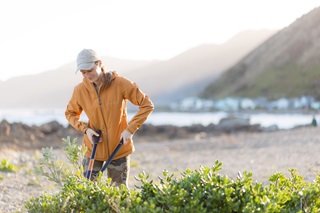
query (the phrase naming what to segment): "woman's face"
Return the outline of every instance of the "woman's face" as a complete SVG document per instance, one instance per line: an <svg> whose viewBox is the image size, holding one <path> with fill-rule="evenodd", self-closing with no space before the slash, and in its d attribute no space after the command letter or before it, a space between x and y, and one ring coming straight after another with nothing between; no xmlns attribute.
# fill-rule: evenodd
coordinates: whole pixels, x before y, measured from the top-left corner
<svg viewBox="0 0 320 213"><path fill-rule="evenodd" d="M84 78L86 78L92 83L94 83L98 81L101 71L100 63L98 62L93 64L95 65L89 70L81 70L81 72Z"/></svg>

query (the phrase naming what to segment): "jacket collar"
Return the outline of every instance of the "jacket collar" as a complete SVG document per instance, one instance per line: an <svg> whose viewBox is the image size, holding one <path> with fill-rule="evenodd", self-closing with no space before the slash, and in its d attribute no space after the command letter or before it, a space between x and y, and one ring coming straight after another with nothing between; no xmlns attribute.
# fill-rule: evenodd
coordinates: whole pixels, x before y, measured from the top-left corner
<svg viewBox="0 0 320 213"><path fill-rule="evenodd" d="M83 77L83 82L82 82L88 90L95 90L93 84L94 83L91 83L88 79L84 78ZM119 76L117 72L115 71L109 71L111 72L107 73L111 75L111 81L112 81Z"/></svg>

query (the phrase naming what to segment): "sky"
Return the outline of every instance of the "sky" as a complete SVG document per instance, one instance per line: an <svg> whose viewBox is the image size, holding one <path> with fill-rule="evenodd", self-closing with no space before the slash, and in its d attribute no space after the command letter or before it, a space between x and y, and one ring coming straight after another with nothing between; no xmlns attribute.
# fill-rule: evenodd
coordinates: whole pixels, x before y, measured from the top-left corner
<svg viewBox="0 0 320 213"><path fill-rule="evenodd" d="M84 48L91 48L96 50L100 55L123 59L138 60L167 60L191 48L205 43L216 44L222 44L240 32L246 30L260 30L264 29L279 30L287 26L316 7L320 6L320 0L199 0L92 0L88 1L80 0L57 0L53 1L43 0L12 0L8 1L2 0L0 4L0 55L1 71L0 80L4 81L16 76L36 74L42 72L52 70L71 62L75 62L77 54Z"/></svg>

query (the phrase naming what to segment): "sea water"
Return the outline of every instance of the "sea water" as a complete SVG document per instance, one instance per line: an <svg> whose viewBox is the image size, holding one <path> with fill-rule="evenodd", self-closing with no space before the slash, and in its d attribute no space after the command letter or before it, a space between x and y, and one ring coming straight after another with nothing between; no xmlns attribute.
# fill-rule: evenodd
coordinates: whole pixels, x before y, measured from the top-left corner
<svg viewBox="0 0 320 213"><path fill-rule="evenodd" d="M149 117L146 122L147 123L155 125L165 125L188 126L195 124L207 125L211 123L218 124L221 119L229 116L232 114L225 112L153 112ZM67 127L68 123L64 114L64 109L0 109L0 122L4 119L8 121L9 123L18 122L24 123L28 125L40 125L52 121L56 121ZM264 127L267 127L273 125L277 125L281 129L289 129L299 125L305 125L311 123L313 116L309 114L289 113L276 114L274 113L237 113L236 116L247 118L249 118L251 124L259 124ZM128 119L130 120L134 116L136 112L128 112ZM87 118L84 113L81 117L82 121L87 121Z"/></svg>

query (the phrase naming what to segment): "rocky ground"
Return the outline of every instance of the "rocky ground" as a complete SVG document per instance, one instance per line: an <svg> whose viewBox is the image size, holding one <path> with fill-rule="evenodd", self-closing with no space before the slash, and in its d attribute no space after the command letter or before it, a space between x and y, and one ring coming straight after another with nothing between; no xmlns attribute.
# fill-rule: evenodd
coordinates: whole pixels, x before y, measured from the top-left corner
<svg viewBox="0 0 320 213"><path fill-rule="evenodd" d="M268 132L248 132L226 133L214 135L210 135L202 133L194 134L190 137L185 139L167 139L161 142L152 140L151 137L141 138L135 138L136 151L131 157L130 187L133 188L135 184L139 184L133 177L144 171L150 174L152 179L156 179L161 176L164 169L176 174L177 176L187 168L196 169L201 165L209 166L213 165L215 160L219 160L224 164L221 173L227 175L232 178L236 177L238 172L248 171L253 173L254 180L268 184L268 178L276 172L282 172L289 176L288 169L294 168L298 169L299 174L303 175L307 181L311 181L315 179L316 175L320 170L319 162L320 158L318 154L320 150L320 136L318 127L301 127L296 129L286 130L280 130ZM0 160L4 158L20 168L16 173L0 172L0 212L26 212L23 203L32 196L39 196L45 192L53 193L58 190L54 183L34 174L33 169L41 155L41 151L37 148L29 149L19 149L16 147L3 146L0 150ZM58 146L53 152L62 159L65 159L65 154Z"/></svg>

